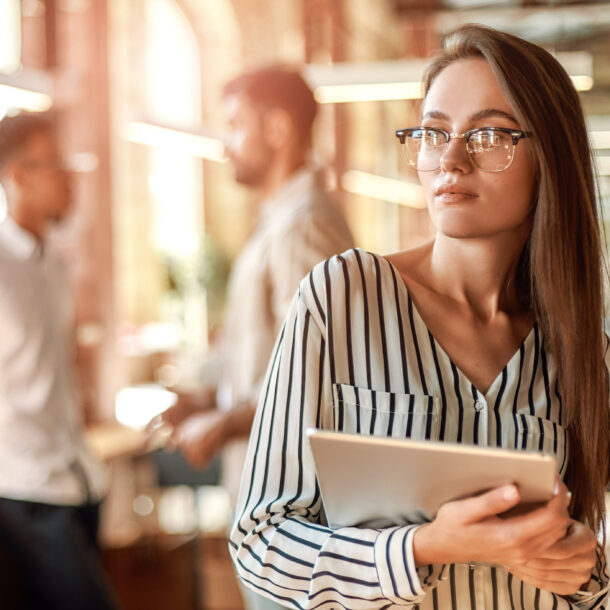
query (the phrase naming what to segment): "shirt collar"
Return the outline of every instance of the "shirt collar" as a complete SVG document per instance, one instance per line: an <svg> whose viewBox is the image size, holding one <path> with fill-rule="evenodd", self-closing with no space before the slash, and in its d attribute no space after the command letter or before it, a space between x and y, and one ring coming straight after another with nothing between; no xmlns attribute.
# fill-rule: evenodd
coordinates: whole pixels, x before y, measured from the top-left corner
<svg viewBox="0 0 610 610"><path fill-rule="evenodd" d="M42 255L42 243L37 240L33 235L21 227L8 215L0 224L0 241L9 253L19 260L27 260L37 258Z"/></svg>
<svg viewBox="0 0 610 610"><path fill-rule="evenodd" d="M295 202L299 201L310 192L314 185L316 180L315 172L306 166L298 170L274 193L263 201L260 216L261 220L268 220L271 216L276 215L281 208L293 206Z"/></svg>

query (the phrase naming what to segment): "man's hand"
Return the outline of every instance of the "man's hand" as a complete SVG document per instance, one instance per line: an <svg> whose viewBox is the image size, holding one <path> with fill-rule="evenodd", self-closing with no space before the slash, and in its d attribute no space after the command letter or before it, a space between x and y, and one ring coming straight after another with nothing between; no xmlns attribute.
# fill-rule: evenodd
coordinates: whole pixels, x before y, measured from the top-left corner
<svg viewBox="0 0 610 610"><path fill-rule="evenodd" d="M203 470L231 439L248 438L255 412L255 406L249 403L244 403L227 411L212 409L192 416L175 429L173 440L174 446L178 447L192 466Z"/></svg>
<svg viewBox="0 0 610 610"><path fill-rule="evenodd" d="M147 431L152 433L159 428L164 427L175 428L191 416L197 413L211 409L215 406L215 393L213 389L209 388L204 388L193 392L177 392L177 403L152 419L147 426Z"/></svg>
<svg viewBox="0 0 610 610"><path fill-rule="evenodd" d="M206 467L227 442L229 435L229 418L228 413L215 409L194 415L178 427L174 435L174 445L180 449L188 461L193 467L201 469Z"/></svg>

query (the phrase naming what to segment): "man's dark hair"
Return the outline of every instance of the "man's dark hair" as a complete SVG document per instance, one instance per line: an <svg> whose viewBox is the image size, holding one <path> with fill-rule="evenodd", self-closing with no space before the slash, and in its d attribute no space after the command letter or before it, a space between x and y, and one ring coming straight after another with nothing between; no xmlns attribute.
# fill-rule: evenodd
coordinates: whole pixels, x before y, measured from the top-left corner
<svg viewBox="0 0 610 610"><path fill-rule="evenodd" d="M312 125L317 112L317 104L312 91L296 68L284 65L272 65L245 73L228 82L225 86L223 92L224 97L235 95L244 95L257 108L264 110L275 108L280 108L286 111L289 115L301 140L305 144L309 144L311 140Z"/></svg>
<svg viewBox="0 0 610 610"><path fill-rule="evenodd" d="M0 170L10 158L26 144L30 137L41 132L45 133L54 131L55 123L50 113L22 113L15 116L3 118L0 122Z"/></svg>

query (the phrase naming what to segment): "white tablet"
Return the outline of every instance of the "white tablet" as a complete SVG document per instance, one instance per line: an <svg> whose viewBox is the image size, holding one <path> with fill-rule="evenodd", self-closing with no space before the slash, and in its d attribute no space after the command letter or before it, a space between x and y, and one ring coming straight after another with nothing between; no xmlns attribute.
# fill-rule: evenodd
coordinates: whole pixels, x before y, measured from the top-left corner
<svg viewBox="0 0 610 610"><path fill-rule="evenodd" d="M483 447L461 444L359 435L309 429L308 434L313 454L324 507L328 523L332 528L361 525L378 526L391 524L418 523L432 519L441 505L451 500L467 497L504 484L515 483L519 487L523 505L547 501L552 497L557 473L555 457L533 452Z"/></svg>

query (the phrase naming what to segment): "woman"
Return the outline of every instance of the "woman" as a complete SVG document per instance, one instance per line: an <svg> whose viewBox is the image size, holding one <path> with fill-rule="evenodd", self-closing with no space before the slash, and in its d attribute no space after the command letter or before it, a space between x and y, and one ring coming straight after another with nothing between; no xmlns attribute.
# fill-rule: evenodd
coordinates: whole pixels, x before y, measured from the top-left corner
<svg viewBox="0 0 610 610"><path fill-rule="evenodd" d="M607 596L608 575L595 533L602 525L608 470L608 388L604 358L608 345L602 333L601 253L590 151L580 102L567 74L549 53L516 37L476 24L456 29L426 73L422 125L397 132L424 187L436 233L432 243L384 258L355 249L318 265L302 283L274 352L253 431L231 547L239 575L248 586L292 608L385 608L393 605L420 608L598 608ZM518 489L510 484L471 498L445 504L430 524L401 524L385 529L347 528L332 530L325 526L311 453L303 434L308 427L526 449L541 449L557 456L559 475L555 495L547 504L522 516L497 516L520 502Z"/></svg>

